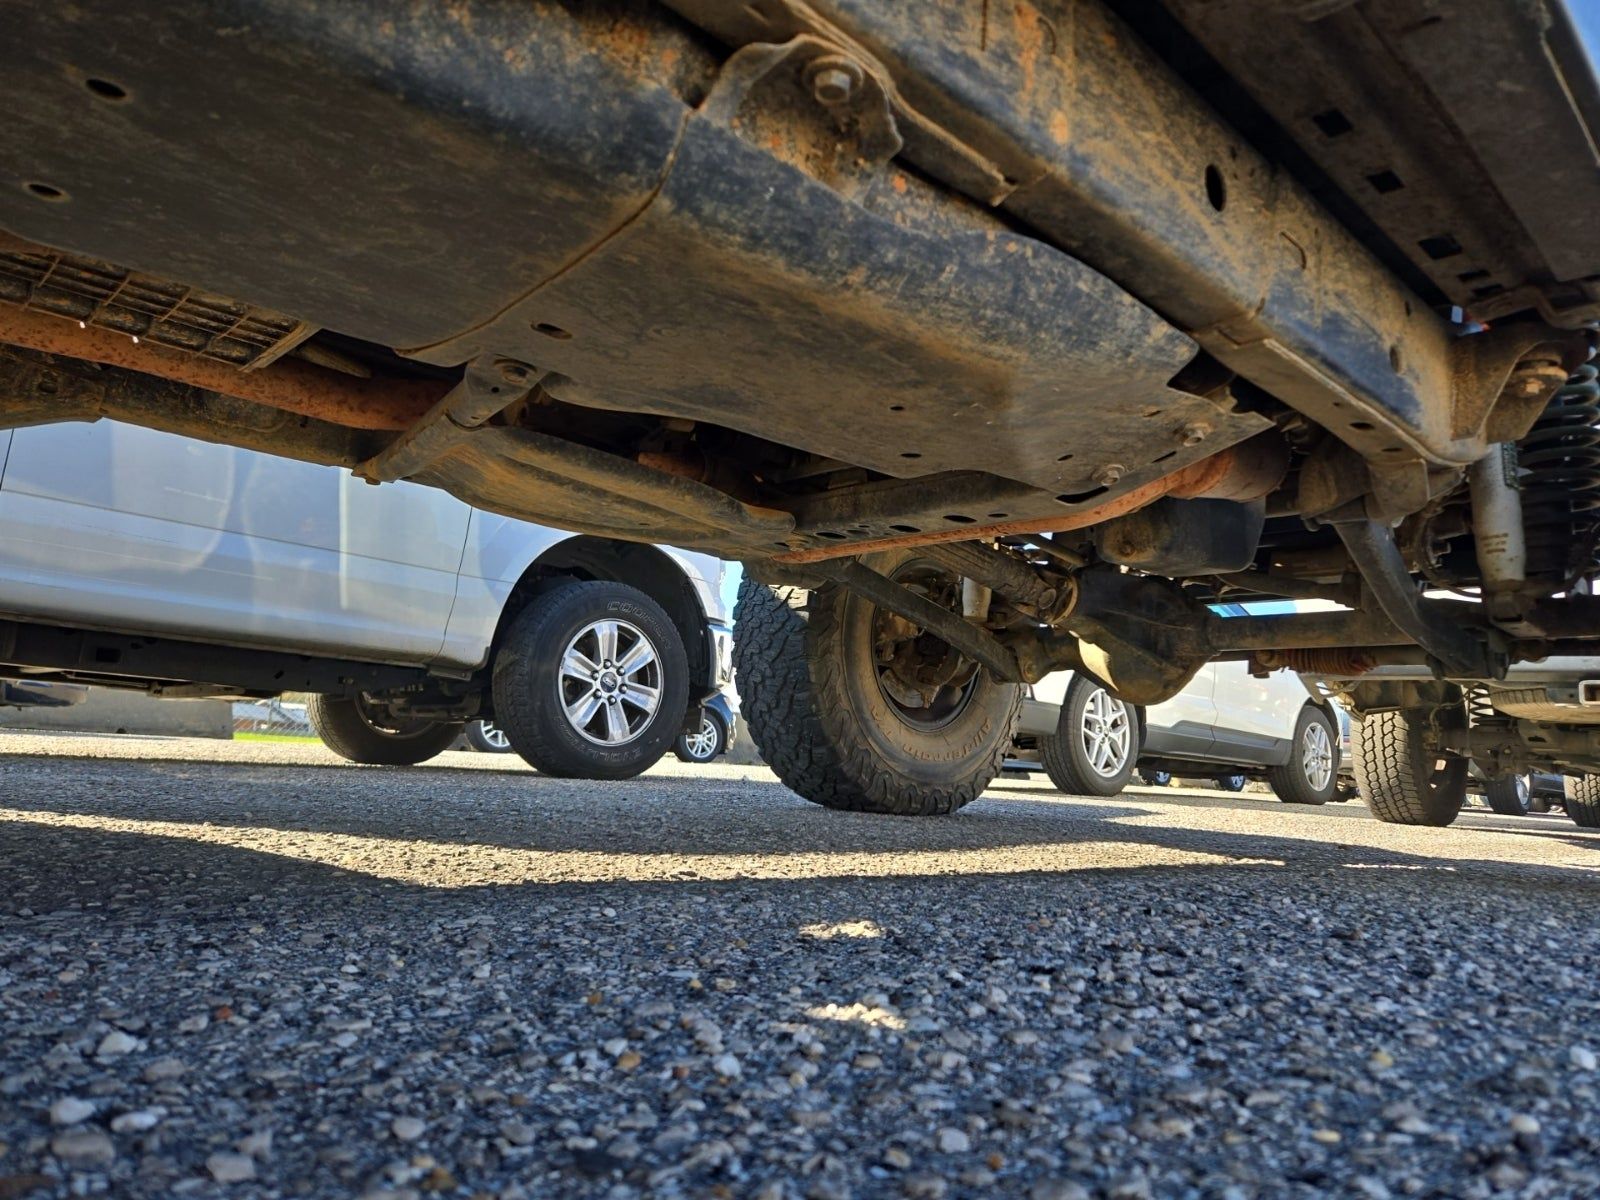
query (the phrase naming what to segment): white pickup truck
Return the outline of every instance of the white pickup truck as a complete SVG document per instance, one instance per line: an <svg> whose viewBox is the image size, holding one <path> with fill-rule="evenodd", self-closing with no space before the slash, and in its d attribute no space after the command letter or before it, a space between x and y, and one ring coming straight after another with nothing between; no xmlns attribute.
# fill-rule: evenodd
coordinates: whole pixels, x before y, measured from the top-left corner
<svg viewBox="0 0 1600 1200"><path fill-rule="evenodd" d="M491 718L525 759L548 774L623 779L651 766L687 727L700 728L702 704L730 680L731 649L718 560L705 554L568 534L472 507L441 490L404 483L373 487L344 471L107 421L0 430L0 675L132 687L169 697L268 696L291 690L315 693L309 716L325 743L350 760L389 764L417 763L447 748L470 719Z"/></svg>

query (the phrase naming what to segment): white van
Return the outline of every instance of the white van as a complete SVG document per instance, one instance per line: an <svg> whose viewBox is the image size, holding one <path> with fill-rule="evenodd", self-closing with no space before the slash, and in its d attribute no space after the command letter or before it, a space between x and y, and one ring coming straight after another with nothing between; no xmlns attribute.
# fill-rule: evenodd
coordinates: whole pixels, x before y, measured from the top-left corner
<svg viewBox="0 0 1600 1200"><path fill-rule="evenodd" d="M1088 676L1066 671L1051 674L1029 688L1018 727L1014 765L1026 768L1036 761L1060 790L1079 795L1115 795L1127 785L1136 766L1149 782L1164 782L1174 774L1210 778L1225 790L1241 790L1247 777L1267 778L1279 798L1290 803L1323 804L1338 794L1341 740L1334 708L1290 670L1253 675L1245 662L1231 661L1205 664L1176 697L1145 709L1124 702ZM1221 615L1246 615L1245 605L1218 604Z"/></svg>
<svg viewBox="0 0 1600 1200"><path fill-rule="evenodd" d="M329 747L357 762L396 764L420 762L451 745L466 721L491 717L523 757L545 772L572 777L626 778L654 764L685 728L701 726L701 705L730 680L731 640L720 592L721 563L708 555L572 535L473 508L439 489L403 483L372 486L342 470L104 421L0 430L0 674L131 687L168 697L270 697L289 690L316 693L308 716Z"/></svg>

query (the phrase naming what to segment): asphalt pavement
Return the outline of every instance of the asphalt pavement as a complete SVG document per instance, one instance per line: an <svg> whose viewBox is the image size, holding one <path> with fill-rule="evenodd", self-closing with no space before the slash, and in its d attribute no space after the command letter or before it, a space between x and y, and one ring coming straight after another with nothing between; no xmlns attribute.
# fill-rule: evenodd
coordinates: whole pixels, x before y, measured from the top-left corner
<svg viewBox="0 0 1600 1200"><path fill-rule="evenodd" d="M1448 831L1385 827L1355 804L1296 809L1266 797L1133 789L1111 801L1061 797L1041 781L1003 780L956 817L924 820L833 814L800 801L760 768L662 766L634 782L604 784L544 779L503 758L451 753L420 769L353 768L314 746L0 735L0 1197L808 1197L1222 1198L1600 1196L1600 839L1557 814L1516 819L1475 811Z"/></svg>

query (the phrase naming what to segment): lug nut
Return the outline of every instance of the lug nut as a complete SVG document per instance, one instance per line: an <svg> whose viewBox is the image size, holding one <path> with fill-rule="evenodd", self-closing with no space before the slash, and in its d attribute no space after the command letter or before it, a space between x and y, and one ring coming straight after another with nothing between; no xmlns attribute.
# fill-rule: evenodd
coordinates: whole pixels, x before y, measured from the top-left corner
<svg viewBox="0 0 1600 1200"><path fill-rule="evenodd" d="M818 103L830 107L841 105L849 101L856 87L856 76L843 66L828 66L817 71L812 78L813 95Z"/></svg>
<svg viewBox="0 0 1600 1200"><path fill-rule="evenodd" d="M1100 486L1108 487L1118 483L1125 473L1126 469L1122 464L1113 463L1103 465L1095 470L1091 476L1091 481Z"/></svg>
<svg viewBox="0 0 1600 1200"><path fill-rule="evenodd" d="M1205 422L1196 421L1185 424L1179 432L1179 437L1181 444L1187 447L1197 445L1206 439L1211 434L1211 427Z"/></svg>

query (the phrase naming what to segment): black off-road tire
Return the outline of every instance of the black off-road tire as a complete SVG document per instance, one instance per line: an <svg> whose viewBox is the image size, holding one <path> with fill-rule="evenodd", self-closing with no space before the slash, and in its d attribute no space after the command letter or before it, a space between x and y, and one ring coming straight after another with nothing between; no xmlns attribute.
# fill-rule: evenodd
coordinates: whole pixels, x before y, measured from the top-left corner
<svg viewBox="0 0 1600 1200"><path fill-rule="evenodd" d="M1500 815L1523 816L1532 811L1531 783L1527 776L1513 773L1484 781L1484 799L1491 810ZM1524 785L1519 789L1518 783Z"/></svg>
<svg viewBox="0 0 1600 1200"><path fill-rule="evenodd" d="M1567 777L1564 782L1566 812L1576 825L1585 828L1600 829L1600 776L1585 775L1574 777Z"/></svg>
<svg viewBox="0 0 1600 1200"><path fill-rule="evenodd" d="M832 809L883 814L921 816L950 814L978 797L1001 770L1022 705L1021 685L996 683L981 671L968 703L947 727L934 731L915 728L900 719L880 693L869 635L873 606L832 584L812 591L791 587L773 588L747 578L741 582L735 616L734 659L744 721L763 759L788 787L807 800ZM885 572L909 555L873 555L873 568Z"/></svg>
<svg viewBox="0 0 1600 1200"><path fill-rule="evenodd" d="M616 780L632 778L655 764L670 748L682 725L688 694L688 665L681 634L661 606L639 589L609 581L576 581L539 593L514 617L493 660L492 681L495 717L517 754L542 773L553 777ZM661 665L661 693L656 710L642 730L626 743L609 747L586 740L566 717L559 693L560 659L569 643L588 624L608 617L624 620L642 631L652 642Z"/></svg>
<svg viewBox="0 0 1600 1200"><path fill-rule="evenodd" d="M1065 794L1108 797L1120 794L1128 784L1136 767L1141 734L1138 710L1132 705L1125 705L1129 726L1130 745L1127 760L1116 774L1107 776L1092 768L1083 742L1082 727L1085 707L1096 693L1106 691L1101 685L1083 676L1077 676L1071 682L1063 699L1056 734L1038 738L1040 758L1053 785Z"/></svg>
<svg viewBox="0 0 1600 1200"><path fill-rule="evenodd" d="M1336 798L1339 787L1339 742L1338 731L1332 720L1324 710L1313 705L1305 705L1297 719L1289 763L1268 769L1268 781L1277 797L1287 804L1322 805ZM1328 782L1320 789L1314 787L1304 766L1307 730L1314 721L1322 727L1332 759Z"/></svg>
<svg viewBox="0 0 1600 1200"><path fill-rule="evenodd" d="M307 701L307 717L314 731L327 747L349 761L369 765L407 766L421 763L448 749L462 733L463 724L458 722L432 722L405 734L379 729L370 722L355 698L318 694Z"/></svg>
<svg viewBox="0 0 1600 1200"><path fill-rule="evenodd" d="M1425 745L1429 714L1422 709L1372 713L1352 724L1352 758L1359 789L1376 819L1389 823L1441 827L1451 824L1460 812L1466 797L1468 760L1454 755L1442 756ZM1443 757L1443 767L1436 764Z"/></svg>

